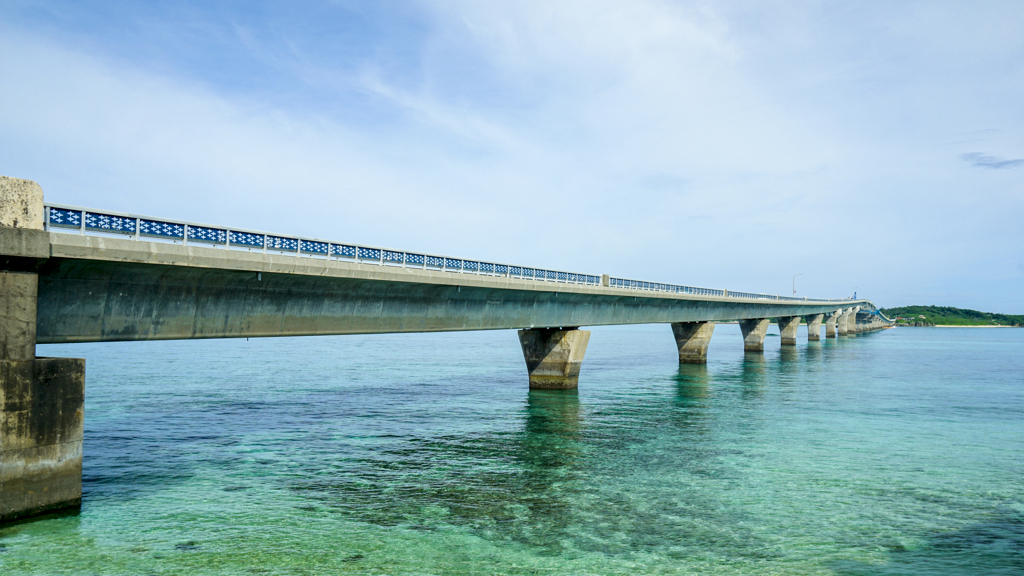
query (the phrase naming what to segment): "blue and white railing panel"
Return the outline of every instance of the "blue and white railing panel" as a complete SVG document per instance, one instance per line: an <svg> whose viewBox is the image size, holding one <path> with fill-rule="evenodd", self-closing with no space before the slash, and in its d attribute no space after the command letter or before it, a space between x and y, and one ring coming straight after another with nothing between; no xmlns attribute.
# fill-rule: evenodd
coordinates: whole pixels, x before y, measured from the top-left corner
<svg viewBox="0 0 1024 576"><path fill-rule="evenodd" d="M50 207L47 211L48 215L47 224L53 226L58 226L75 228L79 228L81 224L82 213L80 211L60 209Z"/></svg>
<svg viewBox="0 0 1024 576"><path fill-rule="evenodd" d="M228 238L231 244L236 246L253 247L262 248L264 244L265 236L263 235L237 232L233 231L229 231Z"/></svg>
<svg viewBox="0 0 1024 576"><path fill-rule="evenodd" d="M125 234L135 234L136 220L131 218L114 215L85 212L84 217L85 225L86 229Z"/></svg>
<svg viewBox="0 0 1024 576"><path fill-rule="evenodd" d="M327 255L329 252L329 243L317 241L299 240L298 244L298 248L300 252L311 254L320 254Z"/></svg>
<svg viewBox="0 0 1024 576"><path fill-rule="evenodd" d="M188 226L187 231L188 240L206 242L216 244L222 244L226 243L227 231L220 229L198 226Z"/></svg>
<svg viewBox="0 0 1024 576"><path fill-rule="evenodd" d="M265 238L265 247L272 250L279 251L288 251L297 252L299 247L298 243L298 239L276 236L267 235Z"/></svg>
<svg viewBox="0 0 1024 576"><path fill-rule="evenodd" d="M184 238L185 232L185 227L184 225L145 219L139 219L139 233L144 236L173 238L180 239Z"/></svg>
<svg viewBox="0 0 1024 576"><path fill-rule="evenodd" d="M591 286L601 286L601 276L548 270L471 260L338 243L317 239L276 235L258 231L224 228L188 222L159 219L106 211L100 212L78 207L46 204L46 228L76 229L81 233L93 232L131 236L134 240L145 237L183 243L196 242L229 248L290 253L300 256L322 256L328 259L340 259L359 263L420 268L450 272L497 276ZM614 278L610 278L608 287L615 288L689 295L764 300L809 301L804 298L759 294ZM818 302L839 300L812 300Z"/></svg>
<svg viewBox="0 0 1024 576"><path fill-rule="evenodd" d="M356 247L348 245L340 245L332 244L330 248L330 254L333 256L337 256L343 258L354 258L356 254Z"/></svg>

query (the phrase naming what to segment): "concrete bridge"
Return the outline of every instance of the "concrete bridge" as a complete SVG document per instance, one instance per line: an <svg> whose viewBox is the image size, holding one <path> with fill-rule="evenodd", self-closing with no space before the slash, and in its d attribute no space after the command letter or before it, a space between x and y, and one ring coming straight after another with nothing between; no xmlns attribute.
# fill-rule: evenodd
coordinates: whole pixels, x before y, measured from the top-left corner
<svg viewBox="0 0 1024 576"><path fill-rule="evenodd" d="M35 344L44 343L518 329L531 388L575 389L590 334L580 326L661 323L670 324L682 363L704 363L716 321L739 321L746 352L761 352L771 318L779 324L782 346L795 346L798 325L805 320L810 340L820 340L823 323L826 338L851 335L892 326L869 300L799 298L647 282L403 251L44 203L42 190L32 181L0 177L0 522L80 504L85 360L35 357Z"/></svg>

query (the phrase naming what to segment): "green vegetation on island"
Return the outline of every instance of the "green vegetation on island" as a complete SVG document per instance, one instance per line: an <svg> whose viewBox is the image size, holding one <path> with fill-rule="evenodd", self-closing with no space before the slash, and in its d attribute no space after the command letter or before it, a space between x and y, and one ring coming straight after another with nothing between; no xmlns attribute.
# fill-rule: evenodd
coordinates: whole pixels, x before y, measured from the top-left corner
<svg viewBox="0 0 1024 576"><path fill-rule="evenodd" d="M897 326L930 326L941 325L964 326L1024 326L1024 315L1012 315L982 312L974 310L940 306L907 306L903 307L885 308L879 310L891 319L895 320Z"/></svg>

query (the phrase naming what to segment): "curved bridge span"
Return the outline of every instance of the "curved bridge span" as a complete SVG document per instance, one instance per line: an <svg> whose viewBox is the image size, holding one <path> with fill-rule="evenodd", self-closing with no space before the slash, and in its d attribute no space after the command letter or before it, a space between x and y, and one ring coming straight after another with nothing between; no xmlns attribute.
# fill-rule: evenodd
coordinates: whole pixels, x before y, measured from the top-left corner
<svg viewBox="0 0 1024 576"><path fill-rule="evenodd" d="M762 352L768 324L778 322L783 346L795 345L798 325L806 321L810 340L820 340L822 323L827 337L845 336L892 326L869 300L799 298L641 281L396 250L68 206L44 204L41 188L31 181L0 177L0 423L0 522L77 504L81 496L81 449L85 360L35 357L36 343L50 343L518 329L531 388L575 389L590 333L580 326L661 323L670 324L682 363L703 363L716 322L739 321L747 352Z"/></svg>

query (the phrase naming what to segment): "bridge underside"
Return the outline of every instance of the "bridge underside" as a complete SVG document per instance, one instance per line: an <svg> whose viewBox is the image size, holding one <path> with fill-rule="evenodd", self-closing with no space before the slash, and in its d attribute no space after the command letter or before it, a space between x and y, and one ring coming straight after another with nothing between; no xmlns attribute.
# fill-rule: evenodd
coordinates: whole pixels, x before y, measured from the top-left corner
<svg viewBox="0 0 1024 576"><path fill-rule="evenodd" d="M519 289L229 270L91 260L51 258L39 269L37 342L44 343L381 333L546 328L625 324L722 321L834 312L836 305L756 301L718 301Z"/></svg>

